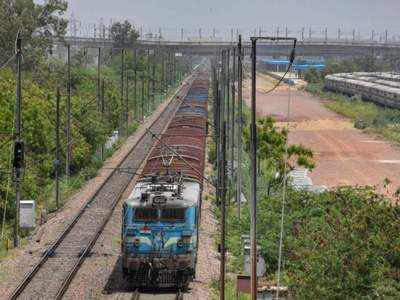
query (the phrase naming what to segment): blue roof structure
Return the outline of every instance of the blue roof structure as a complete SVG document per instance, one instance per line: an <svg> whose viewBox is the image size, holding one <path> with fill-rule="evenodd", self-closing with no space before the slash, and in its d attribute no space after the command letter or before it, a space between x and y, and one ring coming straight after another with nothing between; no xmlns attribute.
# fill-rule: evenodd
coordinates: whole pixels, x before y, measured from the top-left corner
<svg viewBox="0 0 400 300"><path fill-rule="evenodd" d="M305 71L311 68L313 68L320 71L324 69L325 65L324 61L318 60L300 60L302 61L298 61L293 64L292 69L295 71ZM288 61L290 60L273 60L265 59L261 61L267 65L271 65L275 66L279 65L280 66L288 66L290 62Z"/></svg>

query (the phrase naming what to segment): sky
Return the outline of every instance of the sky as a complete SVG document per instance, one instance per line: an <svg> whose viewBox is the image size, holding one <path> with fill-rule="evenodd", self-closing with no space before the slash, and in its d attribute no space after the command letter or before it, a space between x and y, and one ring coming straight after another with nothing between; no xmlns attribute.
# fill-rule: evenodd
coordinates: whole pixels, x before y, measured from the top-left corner
<svg viewBox="0 0 400 300"><path fill-rule="evenodd" d="M130 19L136 24L166 27L223 27L251 27L263 25L268 26L276 24L293 26L362 27L381 29L388 28L400 28L400 0L394 0L251 0L111 0L70 0L69 14L73 12L76 17L92 22L98 22L101 17L105 20L116 19Z"/></svg>
<svg viewBox="0 0 400 300"><path fill-rule="evenodd" d="M139 27L147 28L151 27L153 32L161 28L166 32L183 28L190 30L201 27L206 28L215 28L222 30L227 30L231 28L240 28L244 30L252 30L261 26L272 32L276 32L276 27L281 27L281 33L286 26L297 32L303 27L307 28L312 27L316 33L321 33L326 26L331 34L336 33L339 27L349 36L354 29L367 33L373 30L382 34L387 28L389 35L394 34L400 35L400 0L246 0L68 0L69 4L68 17L72 15L90 27L91 23L100 23L101 18L105 24L109 24L111 20L120 20L127 19ZM40 2L46 0L34 0Z"/></svg>

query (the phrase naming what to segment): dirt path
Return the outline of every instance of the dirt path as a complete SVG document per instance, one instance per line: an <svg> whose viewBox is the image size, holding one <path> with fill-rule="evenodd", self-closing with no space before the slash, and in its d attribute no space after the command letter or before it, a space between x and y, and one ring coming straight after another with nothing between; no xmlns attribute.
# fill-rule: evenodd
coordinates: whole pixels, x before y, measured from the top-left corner
<svg viewBox="0 0 400 300"><path fill-rule="evenodd" d="M382 192L393 194L400 185L400 178L398 174L400 170L400 151L399 147L374 135L365 133L354 128L352 121L324 107L325 102L300 90L291 88L291 100L290 127L289 142L304 145L311 148L315 153L316 168L311 174L314 184L332 187L342 185L377 185ZM266 76L258 76L257 105L258 114L264 116L271 116L279 122L287 122L288 90L287 84L279 88L271 94L266 95L262 92L271 84L271 80ZM247 104L250 105L250 97L249 82L246 82L245 93L244 97ZM391 183L387 189L382 185L386 177L390 179Z"/></svg>

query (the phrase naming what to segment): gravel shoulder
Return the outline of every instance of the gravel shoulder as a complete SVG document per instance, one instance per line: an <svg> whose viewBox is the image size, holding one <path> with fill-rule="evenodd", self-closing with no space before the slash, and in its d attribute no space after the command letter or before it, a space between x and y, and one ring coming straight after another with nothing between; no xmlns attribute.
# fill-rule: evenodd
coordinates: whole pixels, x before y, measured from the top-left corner
<svg viewBox="0 0 400 300"><path fill-rule="evenodd" d="M64 207L54 214L49 219L44 225L38 227L32 235L27 240L21 248L12 251L8 257L0 261L0 299L6 299L9 294L13 291L24 276L36 263L40 258L42 254L52 243L68 225L79 210L86 201L91 198L97 189L107 178L112 171L136 143L146 131L146 129L160 114L168 104L173 97L160 104L153 115L147 118L134 134L130 136L116 153L104 163L103 168L99 170L98 175L88 182L69 199L65 203ZM92 276L89 280L96 280L96 276Z"/></svg>

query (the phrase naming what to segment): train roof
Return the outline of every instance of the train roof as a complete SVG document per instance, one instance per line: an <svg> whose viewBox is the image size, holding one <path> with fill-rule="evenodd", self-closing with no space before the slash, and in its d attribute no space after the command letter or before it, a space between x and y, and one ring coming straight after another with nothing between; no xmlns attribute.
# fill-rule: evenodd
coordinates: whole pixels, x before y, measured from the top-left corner
<svg viewBox="0 0 400 300"><path fill-rule="evenodd" d="M381 91L396 94L400 94L400 86L396 87L395 85L389 85L384 83L386 82L375 81L371 80L371 81L366 80L364 76L359 77L355 76L356 72L355 74L345 73L340 73L338 74L334 74L328 75L327 74L326 79L330 80L334 80L343 82L347 82L353 84L364 86L369 88L373 88Z"/></svg>
<svg viewBox="0 0 400 300"><path fill-rule="evenodd" d="M176 191L178 187L178 183L163 183L165 187L164 191L153 193L154 187L161 184L159 183L153 183L146 179L142 180L137 183L125 203L130 206L135 208L138 207L150 207L154 208L157 207L161 208L165 207L172 208L181 208L190 207L198 205L199 198L201 193L201 185L195 181L183 181L181 184L181 192L177 196ZM154 196L162 196L166 199L165 203L154 203ZM145 193L149 194L148 201L143 201L142 195Z"/></svg>

